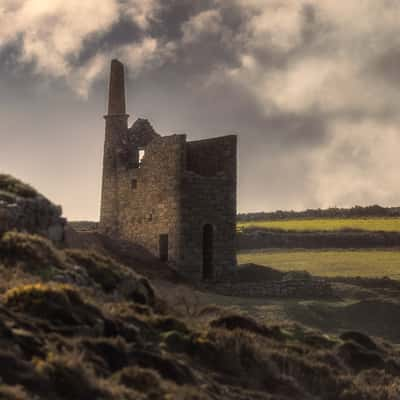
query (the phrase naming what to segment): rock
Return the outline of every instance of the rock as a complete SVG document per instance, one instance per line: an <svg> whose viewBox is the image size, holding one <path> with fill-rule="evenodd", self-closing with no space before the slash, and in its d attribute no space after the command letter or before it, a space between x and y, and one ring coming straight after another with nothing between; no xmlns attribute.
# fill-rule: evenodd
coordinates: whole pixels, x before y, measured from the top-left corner
<svg viewBox="0 0 400 400"><path fill-rule="evenodd" d="M312 279L312 275L309 272L305 271L291 271L287 273L282 277L283 282L284 281L299 280L310 280Z"/></svg>
<svg viewBox="0 0 400 400"><path fill-rule="evenodd" d="M43 196L27 185L12 177L0 174L0 235L6 231L15 230L38 234L48 238L55 242L61 242L63 239L66 221L62 216L62 210L60 206L56 206Z"/></svg>

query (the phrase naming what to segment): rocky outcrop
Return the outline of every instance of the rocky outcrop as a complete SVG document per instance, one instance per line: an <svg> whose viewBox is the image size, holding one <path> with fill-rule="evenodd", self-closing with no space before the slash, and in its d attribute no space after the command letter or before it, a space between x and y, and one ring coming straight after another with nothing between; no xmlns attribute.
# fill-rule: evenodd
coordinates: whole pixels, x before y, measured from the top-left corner
<svg viewBox="0 0 400 400"><path fill-rule="evenodd" d="M12 177L0 174L0 234L12 230L22 231L41 235L55 242L59 242L63 240L64 234L64 228L66 221L62 216L62 210L60 206L56 206L43 196L33 189Z"/></svg>

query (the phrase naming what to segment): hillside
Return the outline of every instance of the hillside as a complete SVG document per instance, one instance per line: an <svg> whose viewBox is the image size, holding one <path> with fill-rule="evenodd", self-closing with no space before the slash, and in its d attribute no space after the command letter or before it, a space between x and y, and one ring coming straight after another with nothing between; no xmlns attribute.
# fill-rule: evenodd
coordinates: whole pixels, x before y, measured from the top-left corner
<svg viewBox="0 0 400 400"><path fill-rule="evenodd" d="M6 231L15 229L25 231L31 233L38 233L54 241L59 242L63 240L63 236L64 226L66 221L62 217L62 208L54 204L44 196L39 193L29 185L20 181L9 175L4 174L0 174L0 234Z"/></svg>
<svg viewBox="0 0 400 400"><path fill-rule="evenodd" d="M7 231L0 236L0 399L15 400L40 399L47 400L77 400L182 399L186 400L229 399L309 400L313 399L352 400L396 400L400 394L400 350L385 340L354 332L343 332L337 335L322 333L289 321L267 323L231 310L235 298L225 297L226 306L213 304L211 293L201 292L204 303L195 304L197 289L172 273L158 274L161 269L168 270L168 266L139 253L130 256L98 239L97 251L85 249L85 243L80 241L80 249L63 246L57 248L44 236ZM399 288L395 285L386 289L397 295ZM292 314L300 312L292 302ZM398 312L395 306L387 312Z"/></svg>

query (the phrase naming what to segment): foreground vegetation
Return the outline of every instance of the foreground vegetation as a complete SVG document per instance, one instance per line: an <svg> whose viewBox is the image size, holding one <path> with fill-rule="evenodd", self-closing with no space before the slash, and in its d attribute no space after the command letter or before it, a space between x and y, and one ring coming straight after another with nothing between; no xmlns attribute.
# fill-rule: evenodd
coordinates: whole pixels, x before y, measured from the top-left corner
<svg viewBox="0 0 400 400"><path fill-rule="evenodd" d="M38 192L34 188L27 184L20 181L9 175L0 173L0 194L6 194L10 195L11 194L22 197L28 198L32 198L38 195Z"/></svg>
<svg viewBox="0 0 400 400"><path fill-rule="evenodd" d="M139 249L120 246L96 233L76 234L75 241L66 241L63 245L77 248L57 248L44 237L4 230L0 236L0 400L170 400L292 400L398 400L400 396L400 352L398 347L384 340L354 331L360 327L371 335L377 335L396 342L400 341L400 320L392 317L400 314L400 283L388 279L375 280L335 281L336 299L317 301L235 298L213 294L213 285L201 285L196 289L157 260L138 253ZM235 276L240 280L281 279L285 274L264 267L251 266L237 269ZM19 197L36 197L33 191L9 178L0 176L0 192ZM267 308L276 316L274 308L278 302L285 304L286 315L290 320L276 322L265 318ZM350 292L364 301L348 301L347 297ZM254 320L249 312L257 307L259 313ZM324 334L293 321L324 330Z"/></svg>
<svg viewBox="0 0 400 400"><path fill-rule="evenodd" d="M382 277L386 276L395 279L400 279L400 252L398 249L386 250L303 250L297 250L267 249L269 250L242 252L238 254L238 261L242 264L252 263L271 267L275 269L286 271L292 270L297 271L307 271L314 275L326 277L344 276L345 277Z"/></svg>
<svg viewBox="0 0 400 400"><path fill-rule="evenodd" d="M400 394L400 352L389 343L355 332L345 332L338 336L328 336L297 325L265 325L251 318L209 306L191 313L180 313L166 295L161 299L148 281L129 268L104 255L82 250L57 250L46 240L25 234L9 233L0 238L0 379L0 398L10 400L42 399L47 400L104 400L157 399L197 400L220 399L245 400L249 399L282 400L296 399L355 400L396 400ZM187 286L189 299L194 292Z"/></svg>
<svg viewBox="0 0 400 400"><path fill-rule="evenodd" d="M239 221L237 226L239 231L240 230L251 228L260 228L272 230L297 231L329 231L346 230L350 229L355 230L378 231L395 232L400 232L400 218L396 217L391 218L337 218L309 219L267 220Z"/></svg>

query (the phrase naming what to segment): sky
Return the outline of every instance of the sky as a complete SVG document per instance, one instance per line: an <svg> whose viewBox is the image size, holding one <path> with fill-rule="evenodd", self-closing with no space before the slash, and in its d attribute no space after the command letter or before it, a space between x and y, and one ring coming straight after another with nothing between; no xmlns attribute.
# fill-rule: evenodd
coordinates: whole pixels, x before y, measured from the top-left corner
<svg viewBox="0 0 400 400"><path fill-rule="evenodd" d="M400 23L400 1L394 0L179 0L0 0L0 172L9 173L31 184L63 208L65 216L72 220L97 220L99 212L103 142L109 67L112 58L118 58L126 65L128 107L131 125L137 117L148 118L160 134L186 133L191 140L236 133L239 138L238 212L379 204L389 206L400 206Z"/></svg>

